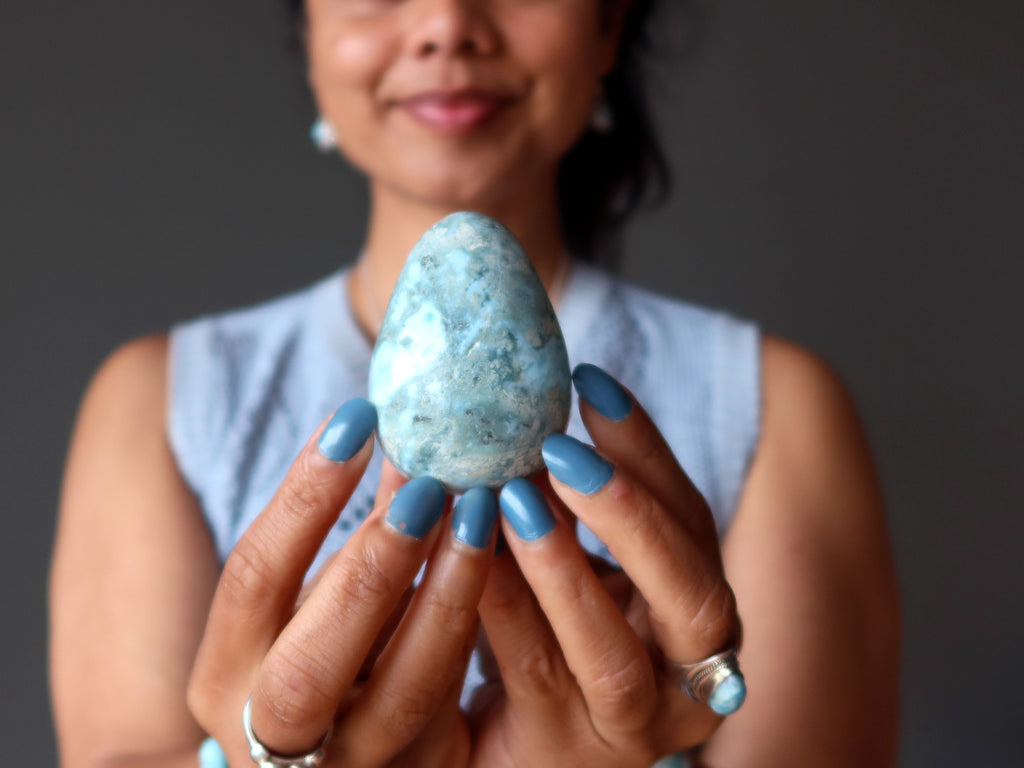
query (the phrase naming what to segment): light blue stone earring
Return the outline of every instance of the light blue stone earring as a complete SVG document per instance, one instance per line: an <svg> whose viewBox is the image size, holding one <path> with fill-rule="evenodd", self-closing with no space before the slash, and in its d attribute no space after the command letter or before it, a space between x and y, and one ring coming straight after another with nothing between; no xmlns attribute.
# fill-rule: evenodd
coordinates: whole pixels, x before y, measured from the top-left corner
<svg viewBox="0 0 1024 768"><path fill-rule="evenodd" d="M589 123L591 130L601 135L606 135L611 133L615 127L615 118L614 113L608 100L603 82L598 85L594 104Z"/></svg>
<svg viewBox="0 0 1024 768"><path fill-rule="evenodd" d="M337 135L333 127L326 119L321 116L313 124L310 131L310 137L313 142L321 152L326 153L335 150L338 145Z"/></svg>

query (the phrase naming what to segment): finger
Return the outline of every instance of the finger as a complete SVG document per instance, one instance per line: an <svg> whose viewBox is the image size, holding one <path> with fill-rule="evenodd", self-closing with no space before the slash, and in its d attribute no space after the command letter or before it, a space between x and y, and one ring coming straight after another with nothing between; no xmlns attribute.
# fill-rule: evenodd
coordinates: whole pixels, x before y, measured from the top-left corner
<svg viewBox="0 0 1024 768"><path fill-rule="evenodd" d="M378 506L356 531L324 573L318 586L283 630L266 655L253 690L252 721L254 730L269 749L281 754L299 754L315 745L332 721L339 702L355 678L371 646L411 582L433 544L447 500L442 486L431 477L420 477L401 487L386 509Z"/></svg>
<svg viewBox="0 0 1024 768"><path fill-rule="evenodd" d="M384 458L381 463L381 470L377 492L375 498L375 506L379 506L388 504L398 489L408 481L407 477L399 472L387 458Z"/></svg>
<svg viewBox="0 0 1024 768"><path fill-rule="evenodd" d="M395 468L385 457L382 461L381 471L378 481L378 488L373 503L374 507L388 504L398 489L409 480ZM327 569L328 563L325 563L312 577L305 580L296 599L295 611L296 611L317 586L322 575ZM336 556L337 552L332 555L331 559Z"/></svg>
<svg viewBox="0 0 1024 768"><path fill-rule="evenodd" d="M724 649L736 637L738 626L734 595L726 582L717 549L697 542L674 513L669 512L649 490L624 470L616 468L587 445L565 435L557 434L547 437L541 452L552 475L552 489L606 545L650 606L651 626L655 641L670 659L683 663L692 663Z"/></svg>
<svg viewBox="0 0 1024 768"><path fill-rule="evenodd" d="M495 679L489 689L493 692L496 686L503 686L510 705L519 712L534 714L541 722L557 717L564 712L567 701L579 699L578 691L553 631L510 551L506 548L492 563L478 610L487 645L500 674L500 681ZM476 713L485 708L477 696L471 709Z"/></svg>
<svg viewBox="0 0 1024 768"><path fill-rule="evenodd" d="M580 398L580 413L588 432L599 451L650 489L653 495L665 501L681 501L676 510L685 526L703 540L717 539L713 517L699 492L679 464L670 447L653 422L631 393L606 372L594 365L580 364L573 370L573 381Z"/></svg>
<svg viewBox="0 0 1024 768"><path fill-rule="evenodd" d="M450 685L433 717L406 748L388 763L389 768L401 768L406 765L412 768L448 768L468 765L471 750L469 726L459 706L463 685L461 677L457 677Z"/></svg>
<svg viewBox="0 0 1024 768"><path fill-rule="evenodd" d="M426 572L403 620L375 666L362 696L344 718L336 733L336 740L343 743L345 753L354 764L381 764L393 757L416 737L435 714L447 690L464 679L466 664L476 639L477 609L491 558L498 504L490 489L478 488L469 490L459 501L452 517L452 523L428 561Z"/></svg>
<svg viewBox="0 0 1024 768"><path fill-rule="evenodd" d="M657 701L657 687L647 651L589 564L571 526L551 513L549 504L536 486L518 478L509 482L502 490L500 500L509 546L556 637L565 659L583 695L593 724L602 735L634 729L650 721Z"/></svg>
<svg viewBox="0 0 1024 768"><path fill-rule="evenodd" d="M357 680L364 680L368 678L373 666L405 613L414 592L414 587L408 587L378 635L366 657L357 676ZM379 499L383 503L389 503L399 488L409 480L403 475L385 458L382 462L381 472L374 504ZM340 549L310 578L303 583L296 601L295 613L318 585L322 576L329 568L329 562L340 554Z"/></svg>
<svg viewBox="0 0 1024 768"><path fill-rule="evenodd" d="M373 449L369 438L376 424L376 409L368 401L357 398L342 405L327 423L323 424L301 451L271 501L240 538L227 559L212 604L201 652L220 656L219 650L237 660L242 648L249 648L262 655L291 615L304 575L326 536L363 473Z"/></svg>

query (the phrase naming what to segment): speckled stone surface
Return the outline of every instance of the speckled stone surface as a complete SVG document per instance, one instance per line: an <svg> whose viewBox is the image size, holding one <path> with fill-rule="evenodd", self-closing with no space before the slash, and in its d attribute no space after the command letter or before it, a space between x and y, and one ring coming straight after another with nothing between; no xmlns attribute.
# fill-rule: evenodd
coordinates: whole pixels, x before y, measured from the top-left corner
<svg viewBox="0 0 1024 768"><path fill-rule="evenodd" d="M513 477L526 476L542 468L541 446L546 435L564 429L569 415L571 379L564 339L545 290L524 251L509 230L495 220L479 214L462 212L447 216L428 230L409 254L387 309L370 366L369 395L378 410L378 437L386 455L406 476L432 475L454 492L481 485L497 488Z"/></svg>

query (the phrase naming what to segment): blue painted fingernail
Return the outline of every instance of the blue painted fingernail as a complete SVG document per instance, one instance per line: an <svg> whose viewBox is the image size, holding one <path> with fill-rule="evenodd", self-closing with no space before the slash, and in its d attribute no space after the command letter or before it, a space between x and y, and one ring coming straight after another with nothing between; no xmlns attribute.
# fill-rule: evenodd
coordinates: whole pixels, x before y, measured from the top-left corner
<svg viewBox="0 0 1024 768"><path fill-rule="evenodd" d="M470 488L460 499L455 508L452 519L452 527L456 539L476 548L483 548L489 545L498 514L498 506L493 491L484 487Z"/></svg>
<svg viewBox="0 0 1024 768"><path fill-rule="evenodd" d="M397 491L389 506L385 520L398 531L418 539L424 538L440 518L444 509L446 496L443 486L433 477L423 476L410 480Z"/></svg>
<svg viewBox="0 0 1024 768"><path fill-rule="evenodd" d="M318 444L320 452L331 461L340 462L350 459L359 451L376 427L377 421L377 412L373 404L362 398L353 398L338 408L320 437Z"/></svg>
<svg viewBox="0 0 1024 768"><path fill-rule="evenodd" d="M198 752L198 756L199 768L229 768L225 754L217 741L213 738L209 736L201 745Z"/></svg>
<svg viewBox="0 0 1024 768"><path fill-rule="evenodd" d="M505 485L500 494L499 500L502 513L508 519L519 538L528 541L539 539L554 529L556 522L540 489L525 478L514 478Z"/></svg>
<svg viewBox="0 0 1024 768"><path fill-rule="evenodd" d="M572 376L575 387L580 396L606 418L618 422L628 416L632 408L632 398L620 384L604 370L592 364L580 364L574 370Z"/></svg>
<svg viewBox="0 0 1024 768"><path fill-rule="evenodd" d="M733 673L726 677L715 687L709 699L708 704L711 709L717 713L724 716L732 714L739 709L745 700L747 691L744 678L741 673Z"/></svg>
<svg viewBox="0 0 1024 768"><path fill-rule="evenodd" d="M542 456L548 468L557 479L582 493L589 495L601 489L613 475L614 469L612 465L596 453L592 448L573 438L560 433L553 433L546 438L542 447Z"/></svg>

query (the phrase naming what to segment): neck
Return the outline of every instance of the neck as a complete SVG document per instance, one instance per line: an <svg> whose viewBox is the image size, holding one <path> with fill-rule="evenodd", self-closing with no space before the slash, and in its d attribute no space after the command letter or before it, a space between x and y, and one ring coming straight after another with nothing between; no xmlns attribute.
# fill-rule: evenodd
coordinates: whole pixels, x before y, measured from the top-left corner
<svg viewBox="0 0 1024 768"><path fill-rule="evenodd" d="M362 254L349 283L349 297L357 321L371 339L376 338L389 298L410 250L427 229L443 217L460 209L457 205L433 204L401 195L377 185L373 189L368 231ZM570 260L561 233L554 183L547 183L515 197L486 204L475 203L466 207L496 218L511 230L523 246L554 304L558 302Z"/></svg>

